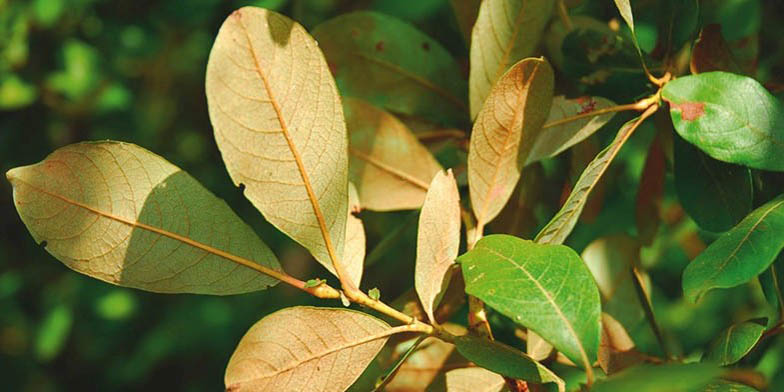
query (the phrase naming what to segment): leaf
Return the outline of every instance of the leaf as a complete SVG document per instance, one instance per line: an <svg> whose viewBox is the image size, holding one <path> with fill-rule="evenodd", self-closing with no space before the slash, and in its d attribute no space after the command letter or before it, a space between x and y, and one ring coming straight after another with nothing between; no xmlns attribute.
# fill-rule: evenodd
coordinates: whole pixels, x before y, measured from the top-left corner
<svg viewBox="0 0 784 392"><path fill-rule="evenodd" d="M690 217L703 229L713 232L723 232L729 229L739 222L753 209L753 184L750 170L744 167L715 160L679 137L674 137L674 181L676 193L681 204Z"/></svg>
<svg viewBox="0 0 784 392"><path fill-rule="evenodd" d="M449 280L448 272L458 254L460 242L461 214L458 188L450 168L446 173L442 171L437 173L431 184L420 213L417 243L417 252L415 274L415 288L429 319L434 322L435 318L433 313Z"/></svg>
<svg viewBox="0 0 784 392"><path fill-rule="evenodd" d="M634 351L635 345L628 333L625 329L622 324L606 313L602 313L602 334L598 354L598 364L607 375L611 375L631 366L639 364L643 361L642 355Z"/></svg>
<svg viewBox="0 0 784 392"><path fill-rule="evenodd" d="M666 170L666 160L663 143L664 132L658 132L651 143L647 155L641 176L636 198L635 209L635 220L638 237L643 245L650 246L653 242L659 229L660 219L660 207L664 194Z"/></svg>
<svg viewBox="0 0 784 392"><path fill-rule="evenodd" d="M450 4L454 12L457 23L465 41L470 46L472 30L477 18L481 2L481 0L450 0Z"/></svg>
<svg viewBox="0 0 784 392"><path fill-rule="evenodd" d="M609 113L601 115L588 117L581 119L564 123L563 120L576 116L607 108L615 105L615 103L604 98L585 96L573 99L567 99L563 96L555 96L553 100L549 115L541 132L535 140L530 152L527 157L525 165L547 158L553 157L587 138L612 119L615 113Z"/></svg>
<svg viewBox="0 0 784 392"><path fill-rule="evenodd" d="M499 213L513 192L532 143L540 132L549 111L552 98L554 78L552 69L545 60L529 58L518 62L497 82L477 118L472 131L468 159L468 180L472 206L477 220L477 227L482 227Z"/></svg>
<svg viewBox="0 0 784 392"><path fill-rule="evenodd" d="M784 287L784 252L778 255L776 259L758 278L765 297L768 303L772 306L778 309L784 309L784 304L779 304L779 300L784 294L781 289ZM773 320L774 322L780 320Z"/></svg>
<svg viewBox="0 0 784 392"><path fill-rule="evenodd" d="M715 71L724 71L739 74L742 72L721 32L721 25L717 24L710 24L703 27L698 38L695 42L691 55L690 64L690 71L694 74Z"/></svg>
<svg viewBox="0 0 784 392"><path fill-rule="evenodd" d="M404 124L387 112L358 99L346 98L343 103L349 135L349 177L356 185L363 208L382 211L420 208L424 200L429 184L441 167L429 151L424 147Z"/></svg>
<svg viewBox="0 0 784 392"><path fill-rule="evenodd" d="M384 345L393 330L384 322L361 312L344 309L318 308L299 306L284 309L266 316L250 328L240 341L230 359L226 369L225 380L226 391L299 391L312 390L341 392L345 390L355 381Z"/></svg>
<svg viewBox="0 0 784 392"><path fill-rule="evenodd" d="M206 74L206 89L210 118L214 128L216 141L233 183L245 186L244 194L269 222L308 249L315 258L331 272L336 273L334 264L342 260L348 203L347 171L348 167L346 132L338 94L323 57L316 43L300 25L277 13L254 7L245 7L233 12L222 24L210 54Z"/></svg>
<svg viewBox="0 0 784 392"><path fill-rule="evenodd" d="M361 11L341 15L316 27L312 32L328 61L333 74L343 95L362 98L391 111L411 115L419 115L440 123L462 125L467 120L466 85L459 66L448 52L436 41L409 24L393 17L373 12Z"/></svg>
<svg viewBox="0 0 784 392"><path fill-rule="evenodd" d="M470 58L469 93L471 113L471 118L476 118L501 77L518 61L533 54L541 38L547 23L551 18L554 2L550 0L484 0L480 6L478 15L472 31Z"/></svg>
<svg viewBox="0 0 784 392"><path fill-rule="evenodd" d="M752 279L771 265L784 246L784 239L781 235L784 230L784 194L755 210L732 229L722 235L706 249L685 268L683 276L684 297L694 302L710 289L735 287Z"/></svg>
<svg viewBox="0 0 784 392"><path fill-rule="evenodd" d="M635 35L635 28L633 14L631 5L629 0L614 0L617 8L620 14L629 27L633 35Z"/></svg>
<svg viewBox="0 0 784 392"><path fill-rule="evenodd" d="M542 361L549 357L553 350L553 346L546 341L540 336L531 330L527 330L526 349L526 354L536 361Z"/></svg>
<svg viewBox="0 0 784 392"><path fill-rule="evenodd" d="M765 330L765 326L755 321L748 321L732 325L721 332L713 341L703 357L702 361L712 362L722 366L732 365L740 360L747 354L748 354L761 338Z"/></svg>
<svg viewBox="0 0 784 392"><path fill-rule="evenodd" d="M456 352L454 345L435 338L431 337L425 339L422 343L400 367L390 383L386 387L385 391L390 392L425 391L428 386L432 385L440 373L458 366L469 366L469 362ZM445 327L458 331L464 335L467 331L461 326L446 323ZM406 345L402 345L397 349L403 349Z"/></svg>
<svg viewBox="0 0 784 392"><path fill-rule="evenodd" d="M614 159L620 149L636 128L644 120L649 108L644 115L631 120L623 125L618 132L614 140L603 150L597 156L584 170L575 184L571 193L561 208L545 227L539 233L534 240L539 243L552 244L560 244L564 242L574 227L586 203L591 192Z"/></svg>
<svg viewBox="0 0 784 392"><path fill-rule="evenodd" d="M662 96L670 105L670 112L675 129L685 139L715 159L759 169L780 171L784 170L784 110L780 102L755 80L744 76L722 72L708 72L679 78L668 83L663 87Z"/></svg>
<svg viewBox="0 0 784 392"><path fill-rule="evenodd" d="M504 379L502 376L482 368L470 367L466 368L452 370L446 373L446 390L449 392L509 392Z"/></svg>
<svg viewBox="0 0 784 392"><path fill-rule="evenodd" d="M359 213L361 209L358 193L354 184L349 182L349 206L346 224L346 230L345 249L343 253L345 257L344 262L350 279L356 287L360 286L361 279L363 274L366 249L366 239L364 227L361 219L353 214Z"/></svg>
<svg viewBox="0 0 784 392"><path fill-rule="evenodd" d="M707 385L701 392L759 392L753 388L746 385L723 380L716 380Z"/></svg>
<svg viewBox="0 0 784 392"><path fill-rule="evenodd" d="M235 294L261 290L275 284L278 280L259 273L282 273L276 257L248 226L222 201L208 191L189 175L162 158L133 144L107 141L69 145L56 150L40 163L10 170L6 175L13 186L15 204L20 216L37 243L45 244L46 250L71 269L94 278L117 285L164 293Z"/></svg>
<svg viewBox="0 0 784 392"><path fill-rule="evenodd" d="M557 385L559 392L564 392L565 388L564 381L547 368L516 349L499 342L470 335L465 335L457 338L455 342L456 348L465 358L486 369L510 378L540 384L553 383Z"/></svg>
<svg viewBox="0 0 784 392"><path fill-rule="evenodd" d="M568 247L559 245L544 245L506 235L491 235L481 239L472 250L459 257L466 286L466 293L477 297L496 310L538 334L574 362L589 367L596 357L600 336L600 301L599 292L588 269L578 255Z"/></svg>
<svg viewBox="0 0 784 392"><path fill-rule="evenodd" d="M720 369L711 364L695 363L686 364L674 363L659 365L642 365L627 369L604 380L599 381L591 388L591 392L658 392L662 391L673 392L692 392L706 386L712 380L720 375Z"/></svg>

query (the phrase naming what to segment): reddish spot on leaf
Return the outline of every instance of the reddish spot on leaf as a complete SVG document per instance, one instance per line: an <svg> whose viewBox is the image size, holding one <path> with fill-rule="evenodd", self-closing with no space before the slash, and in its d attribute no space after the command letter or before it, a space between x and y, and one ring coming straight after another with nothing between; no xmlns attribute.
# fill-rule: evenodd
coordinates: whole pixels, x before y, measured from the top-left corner
<svg viewBox="0 0 784 392"><path fill-rule="evenodd" d="M697 102L685 102L678 104L673 102L669 102L672 108L681 111L681 116L684 121L693 121L703 116L705 112L704 111L705 103Z"/></svg>
<svg viewBox="0 0 784 392"><path fill-rule="evenodd" d="M422 49L426 51L429 51L430 50L430 46L429 43L426 42L422 44Z"/></svg>
<svg viewBox="0 0 784 392"><path fill-rule="evenodd" d="M376 45L375 47L377 51L383 51L384 49L384 43L383 41L379 41Z"/></svg>
<svg viewBox="0 0 784 392"><path fill-rule="evenodd" d="M590 97L585 96L577 98L577 103L581 105L581 110L576 114L583 114L591 112L595 110L597 102Z"/></svg>

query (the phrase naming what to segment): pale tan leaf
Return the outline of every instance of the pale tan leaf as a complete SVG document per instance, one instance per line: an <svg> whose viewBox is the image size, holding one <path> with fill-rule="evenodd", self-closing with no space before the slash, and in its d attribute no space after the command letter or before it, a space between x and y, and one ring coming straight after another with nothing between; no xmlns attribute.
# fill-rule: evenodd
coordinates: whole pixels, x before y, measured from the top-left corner
<svg viewBox="0 0 784 392"><path fill-rule="evenodd" d="M381 349L394 329L375 317L353 310L307 307L290 307L266 316L249 329L239 343L227 365L225 383L227 391L273 391L277 392L324 391L342 392L354 382Z"/></svg>
<svg viewBox="0 0 784 392"><path fill-rule="evenodd" d="M346 237L344 255L344 261L349 277L356 287L359 287L363 273L366 250L366 239L364 227L361 219L353 214L360 212L361 208L357 191L353 183L349 183L349 208L346 227Z"/></svg>
<svg viewBox="0 0 784 392"><path fill-rule="evenodd" d="M628 333L622 324L606 313L602 313L602 334L598 354L598 362L600 366L607 375L613 374L630 366L643 362L643 356L634 351L635 345Z"/></svg>
<svg viewBox="0 0 784 392"><path fill-rule="evenodd" d="M436 174L427 193L419 218L415 272L415 288L426 312L431 322L435 322L434 312L443 291L448 283L449 276L448 272L458 254L460 242L461 214L458 188L450 168L445 174L442 170Z"/></svg>
<svg viewBox="0 0 784 392"><path fill-rule="evenodd" d="M21 218L36 241L45 245L47 251L75 271L117 285L164 293L235 294L264 289L278 281L258 272L281 273L277 259L263 242L224 202L213 195L189 175L162 158L133 144L107 141L75 144L58 149L40 163L13 169L6 174L14 188L14 201Z"/></svg>
<svg viewBox="0 0 784 392"><path fill-rule="evenodd" d="M530 357L536 361L541 361L549 357L553 350L553 346L546 341L532 330L527 330L526 348L526 352Z"/></svg>
<svg viewBox="0 0 784 392"><path fill-rule="evenodd" d="M509 68L521 59L531 56L539 42L546 24L550 20L555 0L483 0L472 32L470 55L469 94L471 117L476 118L494 85Z"/></svg>
<svg viewBox="0 0 784 392"><path fill-rule="evenodd" d="M599 97L592 97L586 96L573 99L567 99L563 96L556 96L553 100L549 116L539 136L534 142L526 161L526 165L547 158L553 157L587 138L612 119L614 112L601 115L582 118L576 121L561 122L571 117L590 113L594 111L607 108L616 105L612 101Z"/></svg>
<svg viewBox="0 0 784 392"><path fill-rule="evenodd" d="M478 227L482 227L499 213L510 197L519 179L522 168L532 143L540 132L551 106L554 80L552 69L545 60L530 58L516 63L496 84L477 118L472 131L468 159L468 178L471 200Z"/></svg>
<svg viewBox="0 0 784 392"><path fill-rule="evenodd" d="M509 390L506 385L504 378L500 375L480 367L470 367L466 368L452 370L446 373L446 386L448 392L508 392Z"/></svg>
<svg viewBox="0 0 784 392"><path fill-rule="evenodd" d="M206 78L206 89L210 118L215 130L215 138L229 173L235 184L244 184L246 196L268 221L308 249L319 262L334 273L333 262L342 260L348 203L347 168L347 138L339 96L323 56L316 43L300 25L277 13L253 7L244 7L232 13L221 27L209 57Z"/></svg>
<svg viewBox="0 0 784 392"><path fill-rule="evenodd" d="M451 369L469 366L469 362L455 351L454 345L432 337L425 339L400 367L384 390L390 392L400 392L423 391L434 382L439 375ZM456 324L445 324L444 327L451 333L458 335L463 335L467 333L466 328ZM396 350L399 357L416 339L399 344Z"/></svg>
<svg viewBox="0 0 784 392"><path fill-rule="evenodd" d="M431 154L417 139L405 125L389 113L366 102L355 98L347 98L343 100L350 140L349 152L351 181L357 186L362 208L382 211L418 208L422 206L430 182L441 167Z"/></svg>

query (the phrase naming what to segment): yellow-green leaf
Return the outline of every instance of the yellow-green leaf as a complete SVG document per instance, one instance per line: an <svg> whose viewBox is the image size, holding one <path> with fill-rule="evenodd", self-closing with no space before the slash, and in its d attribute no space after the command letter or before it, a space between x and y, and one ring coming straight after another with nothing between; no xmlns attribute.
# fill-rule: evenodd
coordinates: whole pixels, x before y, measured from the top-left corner
<svg viewBox="0 0 784 392"><path fill-rule="evenodd" d="M378 353L394 330L381 320L360 312L344 309L304 307L290 307L266 316L249 329L236 348L226 368L225 380L226 390L231 392L248 391L273 391L277 392L324 391L343 392L354 382Z"/></svg>
<svg viewBox="0 0 784 392"><path fill-rule="evenodd" d="M348 203L347 171L348 167L346 130L338 93L323 56L316 43L300 25L277 13L254 7L244 7L232 13L222 25L210 54L206 76L206 89L210 118L214 128L216 141L233 182L245 186L245 195L268 221L308 249L319 262L334 273L333 262L342 260Z"/></svg>
<svg viewBox="0 0 784 392"><path fill-rule="evenodd" d="M484 0L481 5L472 32L470 54L469 96L472 119L476 118L493 87L505 72L521 59L531 56L539 42L546 24L551 18L554 0Z"/></svg>
<svg viewBox="0 0 784 392"><path fill-rule="evenodd" d="M382 211L421 208L430 182L441 167L429 151L423 146L406 126L393 115L366 102L355 98L344 98L344 107L350 142L349 149L350 161L349 165L351 181L356 184L360 199L363 208Z"/></svg>
<svg viewBox="0 0 784 392"><path fill-rule="evenodd" d="M497 216L508 200L515 188L528 153L548 115L552 99L554 81L553 70L544 59L529 58L516 63L496 84L476 120L471 137L468 159L468 180L472 206L479 228Z"/></svg>
<svg viewBox="0 0 784 392"><path fill-rule="evenodd" d="M162 158L133 144L113 142L75 144L58 149L40 163L13 169L6 174L13 187L16 208L36 242L45 243L47 251L70 268L87 275L113 284L164 293L235 294L264 289L278 281L258 271L280 271L280 265L270 250L244 222L221 200L217 198L186 173Z"/></svg>
<svg viewBox="0 0 784 392"><path fill-rule="evenodd" d="M448 272L459 252L461 219L459 194L456 182L450 168L446 173L442 171L437 173L431 184L420 213L417 243L417 251L415 275L415 288L429 319L435 321L433 313L442 293L448 283Z"/></svg>

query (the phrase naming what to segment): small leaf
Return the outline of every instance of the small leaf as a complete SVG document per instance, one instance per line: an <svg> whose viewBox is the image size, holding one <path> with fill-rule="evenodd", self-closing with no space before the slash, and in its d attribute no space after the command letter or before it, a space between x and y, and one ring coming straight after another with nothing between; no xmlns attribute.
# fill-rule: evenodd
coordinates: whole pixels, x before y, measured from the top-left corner
<svg viewBox="0 0 784 392"><path fill-rule="evenodd" d="M350 279L356 287L359 287L363 273L366 248L366 239L364 227L361 219L354 215L362 210L359 201L359 197L356 188L353 183L349 182L349 206L346 224L346 238L344 243L345 247L343 254L345 267Z"/></svg>
<svg viewBox="0 0 784 392"><path fill-rule="evenodd" d="M162 158L133 144L114 142L93 142L75 144L58 149L38 164L11 169L6 175L13 186L16 208L36 242L46 242L46 250L70 268L87 275L113 284L156 292L228 295L263 290L278 280L259 273L259 269L280 272L280 266L275 256L250 228L222 201L208 191L189 175Z"/></svg>
<svg viewBox="0 0 784 392"><path fill-rule="evenodd" d="M469 94L470 98L471 118L476 118L489 96L495 85L505 72L520 60L533 54L542 36L543 31L551 17L554 4L553 0L485 0L481 4L472 32L470 56Z"/></svg>
<svg viewBox="0 0 784 392"><path fill-rule="evenodd" d="M598 364L607 375L611 375L631 366L641 363L643 359L642 355L634 351L635 345L625 328L620 323L607 313L602 313L602 335L598 353Z"/></svg>
<svg viewBox="0 0 784 392"><path fill-rule="evenodd" d="M393 17L373 12L361 11L341 15L316 27L312 32L328 61L332 72L343 95L362 98L391 111L411 115L419 115L440 123L460 125L467 120L466 85L459 66L448 52L436 41L409 24Z"/></svg>
<svg viewBox="0 0 784 392"><path fill-rule="evenodd" d="M691 301L695 301L710 289L735 287L752 279L771 265L784 246L784 238L781 234L784 230L784 194L756 209L731 230L723 234L687 266L683 275L683 284L684 296Z"/></svg>
<svg viewBox="0 0 784 392"><path fill-rule="evenodd" d="M371 299L375 300L379 300L381 295L380 291L378 288L374 288L368 291L368 295Z"/></svg>
<svg viewBox="0 0 784 392"><path fill-rule="evenodd" d="M599 97L586 96L573 99L567 99L563 96L555 96L547 119L541 132L535 140L526 161L525 165L547 158L553 157L587 138L612 119L614 112L601 115L588 117L581 119L564 123L563 120L579 115L590 113L594 111L607 108L616 105L612 101Z"/></svg>
<svg viewBox="0 0 784 392"><path fill-rule="evenodd" d="M429 151L424 147L404 124L387 112L358 99L346 97L344 104L347 126L349 131L350 179L356 185L363 208L382 211L421 208L430 182L441 167Z"/></svg>
<svg viewBox="0 0 784 392"><path fill-rule="evenodd" d="M516 63L495 85L477 118L472 131L468 159L468 178L471 200L478 227L482 227L500 212L510 197L519 179L522 168L532 144L541 130L551 106L554 78L552 69L545 60L529 58Z"/></svg>
<svg viewBox="0 0 784 392"><path fill-rule="evenodd" d="M450 168L446 173L442 171L437 173L430 186L420 214L417 243L417 253L415 271L415 288L430 321L435 322L433 313L449 281L449 276L448 272L458 254L460 242L461 214L458 188Z"/></svg>
<svg viewBox="0 0 784 392"><path fill-rule="evenodd" d="M765 297L768 303L772 306L778 309L784 309L784 304L779 304L779 300L784 294L781 289L784 289L784 251L777 256L777 259L758 277ZM773 320L774 322L780 320Z"/></svg>
<svg viewBox="0 0 784 392"><path fill-rule="evenodd" d="M549 357L553 350L553 346L546 341L532 330L527 330L526 347L526 354L536 361L542 361Z"/></svg>
<svg viewBox="0 0 784 392"><path fill-rule="evenodd" d="M663 391L672 392L692 392L706 386L712 380L720 375L720 369L710 364L695 363L687 364L672 363L660 365L642 365L627 369L604 380L599 381L591 388L591 392L659 392Z"/></svg>
<svg viewBox="0 0 784 392"><path fill-rule="evenodd" d="M471 367L452 370L446 373L446 392L510 392L503 377L484 368Z"/></svg>
<svg viewBox="0 0 784 392"><path fill-rule="evenodd" d="M737 63L727 43L721 33L721 25L717 24L709 24L702 29L698 38L695 43L691 54L690 67L690 71L694 74L715 71L724 71L739 74L743 72Z"/></svg>
<svg viewBox="0 0 784 392"><path fill-rule="evenodd" d="M674 137L674 180L676 193L684 209L688 214L702 229L714 232L724 232L738 223L753 209L753 186L751 173L748 168L719 161L712 158L679 137Z"/></svg>
<svg viewBox="0 0 784 392"><path fill-rule="evenodd" d="M713 341L701 360L716 363L721 366L727 366L735 363L742 359L755 346L762 336L765 330L765 326L755 321L748 321L733 325L721 332Z"/></svg>
<svg viewBox="0 0 784 392"><path fill-rule="evenodd" d="M303 307L290 307L266 316L249 329L236 348L226 368L225 383L227 391L290 391L294 392L312 390L341 392L345 390L355 381L384 345L391 333L390 327L382 321L361 312L343 309Z"/></svg>
<svg viewBox="0 0 784 392"><path fill-rule="evenodd" d="M584 170L575 184L571 193L562 207L535 238L536 243L559 244L564 242L574 227L592 191L623 145L643 119L643 117L638 117L624 124L618 132L614 140L603 150L594 159Z"/></svg>
<svg viewBox="0 0 784 392"><path fill-rule="evenodd" d="M461 264L466 286L466 293L477 297L496 310L540 335L575 363L588 367L596 358L600 336L600 301L599 292L590 272L578 255L568 247L559 245L544 245L506 235L491 235L481 239L472 250L463 255L458 259Z"/></svg>
<svg viewBox="0 0 784 392"><path fill-rule="evenodd" d="M499 342L469 335L457 337L455 344L459 353L469 360L482 367L507 377L539 384L553 383L557 385L559 392L563 392L565 388L564 381L547 368L516 349Z"/></svg>
<svg viewBox="0 0 784 392"><path fill-rule="evenodd" d="M693 144L712 157L721 161L743 165L758 169L784 171L784 108L780 102L755 80L744 76L723 72L708 72L679 78L666 84L662 92L662 97L669 102L672 121L678 133L686 140Z"/></svg>
<svg viewBox="0 0 784 392"><path fill-rule="evenodd" d="M633 14L631 5L629 0L614 0L617 8L620 14L629 27L633 35L635 35L635 28Z"/></svg>
<svg viewBox="0 0 784 392"><path fill-rule="evenodd" d="M342 261L348 204L348 164L346 131L339 97L325 60L316 43L303 27L282 15L259 8L245 7L233 12L223 23L210 53L206 74L206 91L210 118L214 128L216 141L234 185L245 184L244 194L269 222L309 250L316 260L336 274L334 263Z"/></svg>
<svg viewBox="0 0 784 392"><path fill-rule="evenodd" d="M320 279L310 279L305 282L305 288L311 288L316 287L320 285L325 283L327 281Z"/></svg>

